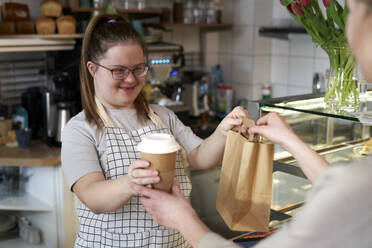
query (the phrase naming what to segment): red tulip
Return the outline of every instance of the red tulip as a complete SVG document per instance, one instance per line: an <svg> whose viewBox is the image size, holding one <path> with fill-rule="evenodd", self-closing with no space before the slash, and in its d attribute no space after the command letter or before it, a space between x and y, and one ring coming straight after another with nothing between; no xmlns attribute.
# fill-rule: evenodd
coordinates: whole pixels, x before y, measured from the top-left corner
<svg viewBox="0 0 372 248"><path fill-rule="evenodd" d="M294 10L293 12L292 5L290 4L285 7L287 8L290 13L291 11L291 14L295 15Z"/></svg>
<svg viewBox="0 0 372 248"><path fill-rule="evenodd" d="M323 3L326 8L330 7L330 0L323 0Z"/></svg>
<svg viewBox="0 0 372 248"><path fill-rule="evenodd" d="M303 17L304 15L304 13L301 7L301 6L296 3L292 3L292 7L295 12L296 12L298 16Z"/></svg>
<svg viewBox="0 0 372 248"><path fill-rule="evenodd" d="M307 7L311 5L311 0L299 0L300 5L304 6L302 7Z"/></svg>

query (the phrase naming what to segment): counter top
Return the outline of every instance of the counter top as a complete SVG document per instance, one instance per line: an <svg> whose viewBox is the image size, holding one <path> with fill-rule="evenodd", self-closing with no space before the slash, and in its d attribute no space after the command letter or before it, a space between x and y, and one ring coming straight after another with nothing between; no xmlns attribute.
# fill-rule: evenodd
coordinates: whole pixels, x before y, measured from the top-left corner
<svg viewBox="0 0 372 248"><path fill-rule="evenodd" d="M13 148L10 148L3 145L0 146L0 166L52 166L60 164L61 161L60 156L60 148L54 147L50 147L44 144L39 141L35 141L29 148L23 149L17 147Z"/></svg>

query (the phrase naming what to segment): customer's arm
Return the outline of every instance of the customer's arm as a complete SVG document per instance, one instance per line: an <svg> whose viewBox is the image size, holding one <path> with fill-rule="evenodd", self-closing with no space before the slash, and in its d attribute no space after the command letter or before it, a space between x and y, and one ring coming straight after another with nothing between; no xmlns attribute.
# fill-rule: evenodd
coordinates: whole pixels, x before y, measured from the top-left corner
<svg viewBox="0 0 372 248"><path fill-rule="evenodd" d="M192 167L198 169L211 169L221 164L223 156L225 144L226 142L227 132L232 129L236 130L241 129L242 133L247 132L247 128L242 125L242 117L248 117L248 111L241 107L236 107L224 118L213 133L208 138L203 141L201 145L194 149L188 156L188 160L191 166Z"/></svg>
<svg viewBox="0 0 372 248"><path fill-rule="evenodd" d="M149 213L152 214L153 219L158 223L179 231L188 241L193 247L197 247L200 240L204 235L210 231L202 221L198 217L191 205L189 201L185 198L180 190L179 182L175 181L172 187L172 194L168 194L161 191L154 190L146 187L135 184L131 184L131 189L142 196L141 202Z"/></svg>
<svg viewBox="0 0 372 248"><path fill-rule="evenodd" d="M257 126L251 127L248 132L258 134L270 140L274 143L280 144L284 149L291 153L298 162L305 175L313 182L329 167L329 163L322 158L310 147L301 140L292 130L286 122L284 118L278 114L273 112L264 116L257 121Z"/></svg>

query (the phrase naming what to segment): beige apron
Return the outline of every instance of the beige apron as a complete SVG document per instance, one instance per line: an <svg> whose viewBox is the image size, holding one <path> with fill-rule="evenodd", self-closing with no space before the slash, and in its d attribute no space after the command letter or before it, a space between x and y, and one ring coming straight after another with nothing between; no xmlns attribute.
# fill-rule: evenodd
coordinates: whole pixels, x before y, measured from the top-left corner
<svg viewBox="0 0 372 248"><path fill-rule="evenodd" d="M157 247L189 247L189 245L179 233L160 225L154 221L149 213L147 213L140 201L140 196L134 196L129 202L115 212L99 214L95 214L91 211L82 203L78 208L78 216L80 223L80 227L74 247ZM148 115L152 120L151 124L136 130L127 131L122 128L113 127L112 122L105 120L104 134L106 142L106 149L107 163L103 168L106 180L115 179L128 173L128 168L134 161L139 159L140 155L136 148L137 144L141 141L143 136L150 133L171 133L170 129L164 126L157 115L154 119L153 111ZM190 179L186 176L182 160L182 151L180 150L177 154L175 177L180 183L181 190L185 197L189 198L191 191L191 186Z"/></svg>

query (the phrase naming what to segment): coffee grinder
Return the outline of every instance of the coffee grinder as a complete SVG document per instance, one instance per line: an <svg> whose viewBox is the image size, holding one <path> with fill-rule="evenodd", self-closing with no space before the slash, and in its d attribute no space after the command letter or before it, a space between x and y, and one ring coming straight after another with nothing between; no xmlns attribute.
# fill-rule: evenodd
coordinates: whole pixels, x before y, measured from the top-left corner
<svg viewBox="0 0 372 248"><path fill-rule="evenodd" d="M185 104L191 107L190 111L190 115L194 117L198 117L202 114L209 113L210 109L209 101L208 96L208 74L202 71L183 71L183 77L184 87L185 89L182 94L182 98Z"/></svg>

